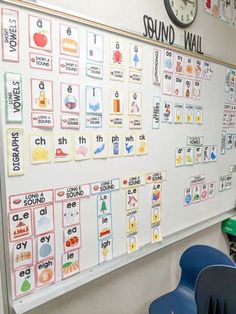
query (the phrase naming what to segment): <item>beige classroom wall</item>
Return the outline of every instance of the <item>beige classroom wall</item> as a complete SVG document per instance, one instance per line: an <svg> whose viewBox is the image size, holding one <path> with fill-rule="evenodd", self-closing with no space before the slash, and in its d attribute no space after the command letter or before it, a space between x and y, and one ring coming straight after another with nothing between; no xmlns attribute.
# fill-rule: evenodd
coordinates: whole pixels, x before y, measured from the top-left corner
<svg viewBox="0 0 236 314"><path fill-rule="evenodd" d="M220 223L188 238L103 277L46 304L27 313L32 314L48 313L53 314L106 314L110 313L115 314L143 314L148 312L148 307L151 301L157 297L165 293L176 286L179 276L179 272L178 261L183 251L189 246L193 244L209 244L222 250L228 253L227 242L220 230ZM143 33L144 29L142 19L143 15L146 14L163 21L167 24L170 23L164 7L164 1L160 0L121 0L117 1L111 0L48 0L47 3L63 7L67 9L76 10L79 14L83 14L99 20L107 24L141 33ZM202 5L203 1L199 0L199 11L197 19L189 29L191 31L202 36L202 49L205 53L230 62L235 63L236 50L235 29L229 27L215 19L202 13ZM183 47L183 30L176 29L176 42ZM0 304L0 313L3 313L2 304Z"/></svg>
<svg viewBox="0 0 236 314"><path fill-rule="evenodd" d="M148 308L151 301L165 293L175 288L179 280L180 270L178 264L182 252L188 247L195 244L204 244L213 246L227 253L228 251L228 244L227 240L221 231L221 225L217 224L181 241L174 244L160 251L141 259L88 284L48 303L27 313L30 314L41 314L43 313L58 314L143 314L148 313Z"/></svg>

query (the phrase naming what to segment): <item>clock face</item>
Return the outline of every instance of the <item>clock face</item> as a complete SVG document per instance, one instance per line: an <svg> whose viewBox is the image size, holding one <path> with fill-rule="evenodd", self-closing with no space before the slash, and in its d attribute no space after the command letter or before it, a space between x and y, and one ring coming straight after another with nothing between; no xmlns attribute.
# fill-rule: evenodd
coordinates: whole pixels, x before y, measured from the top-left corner
<svg viewBox="0 0 236 314"><path fill-rule="evenodd" d="M197 10L198 2L197 0L164 0L167 12L172 21L177 25L181 27L186 27L190 25L194 20L197 14Z"/></svg>

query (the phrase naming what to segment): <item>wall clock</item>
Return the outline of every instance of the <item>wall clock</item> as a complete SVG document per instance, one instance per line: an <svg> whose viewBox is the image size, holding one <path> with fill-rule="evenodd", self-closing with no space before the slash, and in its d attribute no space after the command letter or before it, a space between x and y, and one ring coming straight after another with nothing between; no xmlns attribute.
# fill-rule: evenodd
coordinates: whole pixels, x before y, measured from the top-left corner
<svg viewBox="0 0 236 314"><path fill-rule="evenodd" d="M180 27L187 27L192 24L195 19L197 14L198 0L164 0L165 6L168 14L173 23Z"/></svg>

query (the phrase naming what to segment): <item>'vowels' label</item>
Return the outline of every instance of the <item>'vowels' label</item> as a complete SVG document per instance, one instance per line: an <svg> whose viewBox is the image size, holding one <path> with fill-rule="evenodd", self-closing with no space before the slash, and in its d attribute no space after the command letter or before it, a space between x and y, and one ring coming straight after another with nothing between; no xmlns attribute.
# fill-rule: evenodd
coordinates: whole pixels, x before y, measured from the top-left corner
<svg viewBox="0 0 236 314"><path fill-rule="evenodd" d="M8 176L19 176L24 175L24 134L23 129L7 129L7 144L8 150L7 148L8 162Z"/></svg>
<svg viewBox="0 0 236 314"><path fill-rule="evenodd" d="M34 69L43 70L52 71L52 65L53 63L52 56L42 54L34 53L29 53L29 59L30 67Z"/></svg>
<svg viewBox="0 0 236 314"><path fill-rule="evenodd" d="M5 86L5 95L6 117L6 122L9 123L21 123L23 120L23 102L22 89L22 85L21 74L17 73L12 73L6 72L4 76Z"/></svg>
<svg viewBox="0 0 236 314"><path fill-rule="evenodd" d="M15 62L19 62L19 12L15 10L6 8L2 8L1 10L2 22L2 57L3 61Z"/></svg>

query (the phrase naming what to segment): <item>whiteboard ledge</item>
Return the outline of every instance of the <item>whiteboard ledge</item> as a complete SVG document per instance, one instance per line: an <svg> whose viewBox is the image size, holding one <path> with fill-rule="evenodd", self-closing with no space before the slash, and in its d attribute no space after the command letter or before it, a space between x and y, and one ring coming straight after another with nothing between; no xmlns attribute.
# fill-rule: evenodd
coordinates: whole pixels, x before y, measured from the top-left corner
<svg viewBox="0 0 236 314"><path fill-rule="evenodd" d="M205 221L191 225L183 230L179 230L165 236L162 242L154 244L148 244L142 247L136 252L127 256L126 254L115 258L110 262L95 266L82 272L81 273L63 281L58 282L54 284L36 292L36 293L17 300L13 301L13 308L16 314L24 313L37 307L62 295L84 285L89 282L112 272L128 264L160 250L174 243L190 236L200 231L220 222L225 219L235 215L235 208L207 219Z"/></svg>

